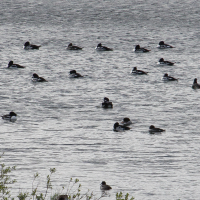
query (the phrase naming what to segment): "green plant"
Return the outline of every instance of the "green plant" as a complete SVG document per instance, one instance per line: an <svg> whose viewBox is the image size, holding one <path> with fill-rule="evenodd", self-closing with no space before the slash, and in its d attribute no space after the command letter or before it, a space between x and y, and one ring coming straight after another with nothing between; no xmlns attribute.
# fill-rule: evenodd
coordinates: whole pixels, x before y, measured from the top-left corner
<svg viewBox="0 0 200 200"><path fill-rule="evenodd" d="M50 200L57 200L59 196L58 192L57 194L56 192L54 195L50 197Z"/></svg>
<svg viewBox="0 0 200 200"><path fill-rule="evenodd" d="M17 196L19 200L25 200L27 196L28 198L29 194L30 193L24 193L20 192L18 196Z"/></svg>
<svg viewBox="0 0 200 200"><path fill-rule="evenodd" d="M32 184L32 191L31 195L33 200L45 200L45 199L47 196L48 190L51 189L52 189L51 180L51 176L54 172L55 174L56 169L54 168L50 168L50 175L47 175L46 190L44 194L42 193L39 194L37 193L38 189L38 183L34 189L34 184L35 180L39 177L39 174L37 173L34 174L34 178ZM24 193L20 192L18 196L17 196L19 200L26 200L27 197L29 197L29 193ZM51 200L57 199L55 198Z"/></svg>
<svg viewBox="0 0 200 200"><path fill-rule="evenodd" d="M67 188L67 191L65 193L68 197L69 200L75 200L73 199L79 200L85 198L87 200L89 200L93 198L94 196L92 192L90 193L89 189L86 193L82 194L81 193L81 184L79 184L78 185L79 181L80 180L76 178L73 182L73 180L74 179L70 178ZM63 190L65 189L63 186ZM77 188L76 186L78 184Z"/></svg>
<svg viewBox="0 0 200 200"><path fill-rule="evenodd" d="M54 168L50 168L50 175L47 175L46 190L44 195L43 193L37 194L38 187L38 183L37 185L34 189L34 185L33 187L35 181L39 176L39 174L38 173L34 174L34 179L32 185L32 191L31 195L33 199L34 200L34 199L39 200L45 200L46 197L49 189L52 189L51 178L52 174L56 172L56 169Z"/></svg>
<svg viewBox="0 0 200 200"><path fill-rule="evenodd" d="M2 199L5 200L9 200L7 199L11 197L10 190L11 189L7 186L14 183L16 182L15 178L14 180L11 180L9 173L10 173L17 168L15 166L11 167L6 167L4 163L0 164L1 168L0 181L0 194L2 195ZM11 199L14 200L14 198ZM1 155L0 158L2 157Z"/></svg>
<svg viewBox="0 0 200 200"><path fill-rule="evenodd" d="M120 192L116 194L116 200L128 200L129 194L128 192L123 198L123 196L122 192ZM132 196L130 200L133 200L134 199Z"/></svg>
<svg viewBox="0 0 200 200"><path fill-rule="evenodd" d="M10 176L11 172L17 168L15 166L11 167L6 167L4 163L0 164L1 168L0 179L0 194L1 200L14 200L14 198L11 198L11 194L10 187L7 186L10 185L16 182L16 179L12 180ZM79 200L83 199L88 200L98 200L102 198L104 196L98 197L100 198L95 198L94 194L89 189L86 193L82 194L81 193L81 184L79 183L79 179L76 178L73 182L73 180L71 177L67 187L67 191L65 192L61 192L68 196L68 200ZM38 194L38 183L34 188L34 184L39 175L38 173L34 174L34 178L32 184L32 191L30 196L28 192L20 192L17 196L19 200L26 200L27 197L32 196L31 200L45 200L49 189L52 189L51 178L52 174L56 172L56 168L50 168L50 173L47 177L46 186L46 190L44 194L42 193ZM116 194L116 200L134 200L133 196L129 199L129 195L128 193L123 196L122 192L120 192ZM49 198L52 200L57 200L60 194L56 193L54 195ZM62 187L63 191L66 188ZM2 157L1 155L0 158Z"/></svg>

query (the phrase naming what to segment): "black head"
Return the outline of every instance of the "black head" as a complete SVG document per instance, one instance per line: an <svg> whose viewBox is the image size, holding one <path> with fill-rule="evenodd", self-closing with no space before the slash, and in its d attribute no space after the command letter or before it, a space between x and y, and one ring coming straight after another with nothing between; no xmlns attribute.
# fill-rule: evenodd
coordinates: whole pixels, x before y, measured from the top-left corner
<svg viewBox="0 0 200 200"><path fill-rule="evenodd" d="M163 62L164 60L165 59L161 58L160 57L159 62Z"/></svg>
<svg viewBox="0 0 200 200"><path fill-rule="evenodd" d="M114 125L114 129L116 129L119 125L119 123L117 121Z"/></svg>
<svg viewBox="0 0 200 200"><path fill-rule="evenodd" d="M102 47L102 44L100 43L96 46L98 47Z"/></svg>
<svg viewBox="0 0 200 200"><path fill-rule="evenodd" d="M152 125L148 128L150 129L154 129L155 127L156 126Z"/></svg>
<svg viewBox="0 0 200 200"><path fill-rule="evenodd" d="M194 79L194 84L197 83L197 78Z"/></svg>
<svg viewBox="0 0 200 200"><path fill-rule="evenodd" d="M168 77L168 74L166 73L165 72L164 77Z"/></svg>
<svg viewBox="0 0 200 200"><path fill-rule="evenodd" d="M12 111L12 113L11 111L9 115L12 116L17 116L17 114Z"/></svg>
<svg viewBox="0 0 200 200"><path fill-rule="evenodd" d="M71 43L67 46L70 47L72 46L72 43Z"/></svg>
<svg viewBox="0 0 200 200"><path fill-rule="evenodd" d="M27 41L24 45L25 47L30 45L29 41Z"/></svg>
<svg viewBox="0 0 200 200"><path fill-rule="evenodd" d="M8 65L8 67L12 66L13 65L13 61L10 61Z"/></svg>
<svg viewBox="0 0 200 200"><path fill-rule="evenodd" d="M137 69L137 67L135 67L134 66L133 71L136 71Z"/></svg>
<svg viewBox="0 0 200 200"><path fill-rule="evenodd" d="M164 41L160 41L159 44L160 45L164 45Z"/></svg>
<svg viewBox="0 0 200 200"><path fill-rule="evenodd" d="M129 122L131 120L128 118L124 118L123 121L125 122Z"/></svg>
<svg viewBox="0 0 200 200"><path fill-rule="evenodd" d="M75 74L76 72L76 70L72 70L71 69L70 74Z"/></svg>
<svg viewBox="0 0 200 200"><path fill-rule="evenodd" d="M39 78L39 77L35 72L33 75L33 78Z"/></svg>
<svg viewBox="0 0 200 200"><path fill-rule="evenodd" d="M109 102L109 98L105 97L104 98L104 102Z"/></svg>
<svg viewBox="0 0 200 200"><path fill-rule="evenodd" d="M140 49L140 45L136 45L135 48L136 49Z"/></svg>
<svg viewBox="0 0 200 200"><path fill-rule="evenodd" d="M101 185L106 185L106 182L104 181L102 181Z"/></svg>

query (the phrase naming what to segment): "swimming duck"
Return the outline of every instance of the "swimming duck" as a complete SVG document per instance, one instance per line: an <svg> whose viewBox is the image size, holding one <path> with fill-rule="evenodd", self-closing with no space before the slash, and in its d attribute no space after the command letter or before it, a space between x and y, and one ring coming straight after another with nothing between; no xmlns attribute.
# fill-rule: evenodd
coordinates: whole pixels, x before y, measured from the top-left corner
<svg viewBox="0 0 200 200"><path fill-rule="evenodd" d="M168 48L175 48L172 46L164 43L164 41L160 41L158 46L157 47L161 49Z"/></svg>
<svg viewBox="0 0 200 200"><path fill-rule="evenodd" d="M135 52L144 53L151 51L145 48L140 47L140 45L136 45L135 48L134 52L135 50Z"/></svg>
<svg viewBox="0 0 200 200"><path fill-rule="evenodd" d="M70 78L75 78L84 77L75 71L77 70L71 70L70 73Z"/></svg>
<svg viewBox="0 0 200 200"><path fill-rule="evenodd" d="M197 78L195 78L192 86L193 89L200 89L200 84L197 83Z"/></svg>
<svg viewBox="0 0 200 200"><path fill-rule="evenodd" d="M17 118L17 114L12 111L13 112L8 113L10 114L4 115L3 114L2 119L6 120L15 121Z"/></svg>
<svg viewBox="0 0 200 200"><path fill-rule="evenodd" d="M18 64L14 64L13 61L10 61L8 64L8 68L25 68L25 67Z"/></svg>
<svg viewBox="0 0 200 200"><path fill-rule="evenodd" d="M112 51L114 50L105 46L102 46L102 44L100 42L95 49L99 51Z"/></svg>
<svg viewBox="0 0 200 200"><path fill-rule="evenodd" d="M166 130L158 128L157 128L153 125L152 124L149 128L149 132L152 134L160 132L164 132Z"/></svg>
<svg viewBox="0 0 200 200"><path fill-rule="evenodd" d="M126 126L120 125L119 124L117 121L114 125L113 130L113 131L120 132L126 130L130 130L130 128Z"/></svg>
<svg viewBox="0 0 200 200"><path fill-rule="evenodd" d="M104 100L103 104L102 102L102 107L105 108L113 108L113 106L112 102L109 101L109 98L105 97Z"/></svg>
<svg viewBox="0 0 200 200"><path fill-rule="evenodd" d="M166 61L162 58L159 59L159 64L164 65L170 65L170 66L174 65L174 63L169 61Z"/></svg>
<svg viewBox="0 0 200 200"><path fill-rule="evenodd" d="M131 73L137 75L147 75L148 73L149 72L145 72L141 70L137 70L137 67L134 67Z"/></svg>
<svg viewBox="0 0 200 200"><path fill-rule="evenodd" d="M42 46L39 46L31 44L30 43L28 40L24 45L24 49L28 50L31 49L40 49L38 48Z"/></svg>
<svg viewBox="0 0 200 200"><path fill-rule="evenodd" d="M121 123L125 126L128 126L133 123L132 122L129 118L126 117L126 119L125 117Z"/></svg>
<svg viewBox="0 0 200 200"><path fill-rule="evenodd" d="M32 77L32 81L35 82L46 82L48 81L43 78L44 77L39 77L35 72Z"/></svg>
<svg viewBox="0 0 200 200"><path fill-rule="evenodd" d="M67 48L67 50L82 50L82 48L77 46L72 45L72 43L70 43Z"/></svg>
<svg viewBox="0 0 200 200"><path fill-rule="evenodd" d="M173 77L169 76L167 75L169 74L165 73L162 79L164 81L177 81L179 80Z"/></svg>
<svg viewBox="0 0 200 200"><path fill-rule="evenodd" d="M104 191L109 190L113 189L112 188L111 186L107 185L105 181L102 181L101 185L100 183L101 187L100 185L100 190Z"/></svg>

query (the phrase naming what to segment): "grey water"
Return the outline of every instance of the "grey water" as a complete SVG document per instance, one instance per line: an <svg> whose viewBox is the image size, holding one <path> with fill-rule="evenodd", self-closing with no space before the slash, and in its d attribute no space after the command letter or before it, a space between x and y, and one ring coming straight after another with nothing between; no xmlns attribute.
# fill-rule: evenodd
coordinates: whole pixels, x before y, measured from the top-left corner
<svg viewBox="0 0 200 200"><path fill-rule="evenodd" d="M11 176L18 180L12 187L12 194L15 198L19 192L31 192L34 173L40 172L39 185L40 191L44 192L46 177L50 168L56 167L56 172L52 177L53 192L62 192L62 186L67 186L70 177L78 178L83 187L83 191L89 189L95 193L97 198L100 196L100 183L104 180L113 188L110 192L110 196L103 199L114 199L117 192L127 193L139 200L148 200L185 199L190 200L199 199L200 193L200 144L199 101L200 91L191 89L194 78L200 79L199 73L200 47L200 30L199 15L200 5L198 1L174 0L161 1L99 0L70 1L58 0L14 0L0 0L0 54L1 58L0 69L1 74L0 89L0 114L4 115L12 111L17 112L18 118L15 123L0 120L0 152L4 154L0 161L7 166L18 166ZM129 131L123 132L113 132L113 123L122 121L123 117L129 117L133 122ZM166 130L165 133L152 135L147 131L151 124ZM108 97L113 103L113 109L101 109L101 103L104 97ZM179 78L178 82L164 83L161 79L164 73ZM23 44L27 41L41 46L39 50L23 50ZM147 76L134 76L129 73L133 67L149 72ZM48 80L44 83L34 83L30 80L34 72ZM104 45L114 49L109 52L98 52L94 49L100 42ZM10 60L27 67L24 69L8 69L7 65ZM172 62L176 62L174 66L161 66L156 63L161 57ZM151 50L149 53L136 53L132 50L138 44ZM66 46L70 43L83 47L83 51L67 51ZM158 49L157 45L162 40L176 48L170 49ZM85 77L79 79L69 78L69 72L74 69Z"/></svg>

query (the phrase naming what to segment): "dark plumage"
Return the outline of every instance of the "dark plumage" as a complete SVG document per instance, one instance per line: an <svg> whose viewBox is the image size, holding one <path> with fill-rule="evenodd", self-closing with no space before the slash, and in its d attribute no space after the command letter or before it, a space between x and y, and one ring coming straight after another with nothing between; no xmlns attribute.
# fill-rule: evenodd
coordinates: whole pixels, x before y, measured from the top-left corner
<svg viewBox="0 0 200 200"><path fill-rule="evenodd" d="M72 43L70 43L67 48L67 50L82 50L82 48L77 46L72 45Z"/></svg>
<svg viewBox="0 0 200 200"><path fill-rule="evenodd" d="M101 181L103 182L99 185L101 185L100 188L102 191L111 190L113 188L111 186L107 185L105 181Z"/></svg>
<svg viewBox="0 0 200 200"><path fill-rule="evenodd" d="M14 64L13 61L10 61L8 64L8 68L25 68L25 67L18 64Z"/></svg>
<svg viewBox="0 0 200 200"><path fill-rule="evenodd" d="M122 126L128 126L133 123L132 122L130 119L130 118L125 117L121 123L124 125Z"/></svg>
<svg viewBox="0 0 200 200"><path fill-rule="evenodd" d="M162 48L160 49L165 48L175 48L172 46L164 43L164 41L160 41L158 47L158 48Z"/></svg>
<svg viewBox="0 0 200 200"><path fill-rule="evenodd" d="M28 50L29 49L39 49L41 46L30 44L30 42L28 40L24 45L24 49Z"/></svg>
<svg viewBox="0 0 200 200"><path fill-rule="evenodd" d="M70 72L70 76L71 78L75 78L84 77L82 75L76 72L76 70L71 70Z"/></svg>
<svg viewBox="0 0 200 200"><path fill-rule="evenodd" d="M165 73L162 79L164 80L162 81L178 81L178 79L173 77L167 75L169 74Z"/></svg>
<svg viewBox="0 0 200 200"><path fill-rule="evenodd" d="M102 46L102 44L100 42L95 49L101 51L112 51L114 50L105 46Z"/></svg>
<svg viewBox="0 0 200 200"><path fill-rule="evenodd" d="M17 114L16 113L12 111L13 112L11 112L8 114L2 116L1 115L2 119L6 120L15 121L17 118Z"/></svg>
<svg viewBox="0 0 200 200"><path fill-rule="evenodd" d="M200 89L200 84L197 83L197 78L195 78L192 86L193 89Z"/></svg>
<svg viewBox="0 0 200 200"><path fill-rule="evenodd" d="M68 200L68 195L59 195L58 200Z"/></svg>
<svg viewBox="0 0 200 200"><path fill-rule="evenodd" d="M113 130L117 132L128 130L130 130L130 128L126 126L122 125L118 125L120 124L117 122L116 122L113 127Z"/></svg>
<svg viewBox="0 0 200 200"><path fill-rule="evenodd" d="M139 52L144 53L151 51L145 48L139 46L141 45L136 45L135 48L135 52Z"/></svg>
<svg viewBox="0 0 200 200"><path fill-rule="evenodd" d="M149 131L151 134L164 132L166 130L158 128L157 128L153 125L152 125L149 127Z"/></svg>
<svg viewBox="0 0 200 200"><path fill-rule="evenodd" d="M148 73L149 72L145 72L141 70L137 70L137 67L134 67L131 73L137 75L147 75Z"/></svg>
<svg viewBox="0 0 200 200"><path fill-rule="evenodd" d="M109 98L105 97L104 100L103 104L102 102L102 107L105 108L113 108L113 106L112 102L109 101Z"/></svg>
<svg viewBox="0 0 200 200"><path fill-rule="evenodd" d="M162 58L159 59L159 64L168 65L172 66L173 64L174 66L174 63L169 61L166 61Z"/></svg>
<svg viewBox="0 0 200 200"><path fill-rule="evenodd" d="M32 77L32 81L37 82L47 82L47 80L42 77L39 77L35 72Z"/></svg>

